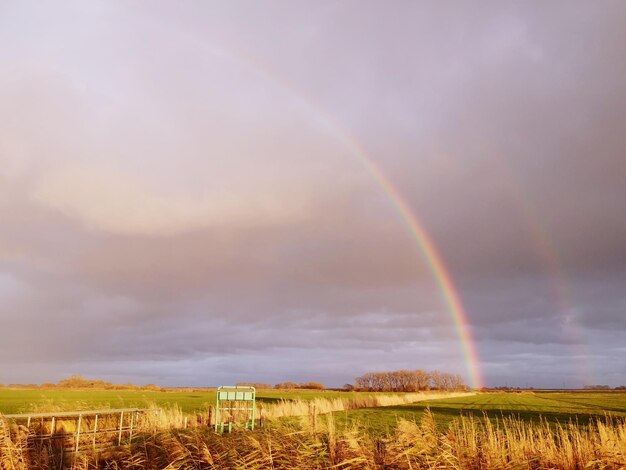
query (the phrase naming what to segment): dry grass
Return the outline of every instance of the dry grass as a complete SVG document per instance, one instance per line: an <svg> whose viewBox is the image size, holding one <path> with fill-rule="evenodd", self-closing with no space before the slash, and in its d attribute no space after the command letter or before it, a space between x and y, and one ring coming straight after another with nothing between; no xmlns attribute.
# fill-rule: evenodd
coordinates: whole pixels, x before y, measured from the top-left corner
<svg viewBox="0 0 626 470"><path fill-rule="evenodd" d="M475 392L423 392L421 393L413 393L389 395L365 395L350 399L330 399L318 398L311 400L284 400L275 404L263 405L259 412L269 419L298 416L307 416L313 414L325 414L335 412L365 408L404 405L426 400L472 396Z"/></svg>
<svg viewBox="0 0 626 470"><path fill-rule="evenodd" d="M432 414L427 411L419 422L400 420L395 431L384 438L374 437L361 426L340 430L335 427L332 413L323 420L316 421L314 412L307 407L301 422L269 421L265 428L252 432L236 431L229 435L217 435L204 425L180 429L185 423L184 414L176 408L148 413L141 425L141 432L131 443L97 455L86 453L68 463L74 468L94 469L98 468L115 469L127 468L144 469L323 469L327 468L350 469L499 469L613 469L626 468L626 421L608 418L598 420L586 426L568 425L556 426L547 422L533 423L507 418L496 421L460 416L446 431L438 429ZM54 463L29 445L23 429L11 429L6 425L0 428L0 469L52 468ZM304 411L296 406L292 411Z"/></svg>
<svg viewBox="0 0 626 470"><path fill-rule="evenodd" d="M8 425L5 423L0 426L0 469L20 470L29 468L29 460L27 438L27 433L23 429L18 429L16 433L11 433Z"/></svg>

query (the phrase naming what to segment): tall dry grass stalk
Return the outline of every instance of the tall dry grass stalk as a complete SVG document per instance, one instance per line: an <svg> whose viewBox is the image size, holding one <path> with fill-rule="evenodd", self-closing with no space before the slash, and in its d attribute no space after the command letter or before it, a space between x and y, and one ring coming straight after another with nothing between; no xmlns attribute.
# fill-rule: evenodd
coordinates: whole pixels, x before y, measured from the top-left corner
<svg viewBox="0 0 626 470"><path fill-rule="evenodd" d="M190 421L179 406L175 405L164 408L151 403L146 410L146 412L140 416L138 427L138 431L158 431L176 429L180 429L186 427Z"/></svg>
<svg viewBox="0 0 626 470"><path fill-rule="evenodd" d="M457 419L447 431L439 431L431 414L426 412L420 423L400 420L395 432L384 438L375 438L363 428L356 426L343 430L337 429L331 414L314 429L304 419L302 424L276 424L257 432L236 432L230 435L220 436L204 428L193 428L182 431L160 432L149 436L144 441L121 452L102 457L101 463L119 468L133 468L158 469L162 468L253 469L321 469L330 468L353 469L463 469L500 470L525 468L530 469L617 469L626 467L626 424L622 421L599 421L585 427L569 426L556 427L543 423L535 424L508 418L496 423L486 420L464 417Z"/></svg>
<svg viewBox="0 0 626 470"><path fill-rule="evenodd" d="M364 395L349 399L343 399L339 398L333 399L318 398L311 400L284 400L275 404L263 404L259 412L265 417L269 419L298 416L306 416L312 414L321 414L365 408L404 405L426 400L469 396L476 394L473 392L424 392L420 393L414 393L387 395Z"/></svg>
<svg viewBox="0 0 626 470"><path fill-rule="evenodd" d="M449 447L448 452L455 456L461 469L476 463L481 462L481 468L517 468L521 462L529 468L562 468L566 469L589 468L613 469L626 468L626 421L608 417L596 421L586 426L582 426L572 423L556 426L544 420L539 423L531 424L512 418L505 418L494 422L487 419L479 421L475 419L465 418L454 421L450 427L443 443Z"/></svg>
<svg viewBox="0 0 626 470"><path fill-rule="evenodd" d="M29 468L28 463L28 451L27 434L24 429L14 425L3 419L0 414L0 469L20 470Z"/></svg>
<svg viewBox="0 0 626 470"><path fill-rule="evenodd" d="M382 438L374 436L358 424L344 429L337 428L332 413L325 419L314 423L304 418L299 422L271 421L267 427L256 431L236 431L228 435L214 434L209 428L197 426L185 429L165 428L180 419L181 413L172 411L169 418L145 424L144 432L130 443L98 455L87 453L72 460L71 467L85 469L112 468L157 469L327 469L396 469L401 470L434 469L504 470L511 469L626 469L626 421L612 418L600 419L585 426L525 422L511 417L494 421L472 417L459 417L445 430L438 429L433 415L427 410L419 422L400 420L394 432ZM0 469L53 468L44 460L35 458L24 440L5 427L0 430Z"/></svg>

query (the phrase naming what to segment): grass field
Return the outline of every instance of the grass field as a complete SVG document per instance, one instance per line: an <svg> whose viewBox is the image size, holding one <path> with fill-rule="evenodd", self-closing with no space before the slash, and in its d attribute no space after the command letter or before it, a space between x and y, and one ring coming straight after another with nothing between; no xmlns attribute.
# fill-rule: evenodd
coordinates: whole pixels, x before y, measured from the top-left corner
<svg viewBox="0 0 626 470"><path fill-rule="evenodd" d="M215 392L187 392L30 390L0 390L0 408L2 412L113 407L142 406L148 403L178 406L167 411L145 415L147 421L139 422L134 439L101 454L84 452L73 468L215 468L286 469L297 468L394 469L405 470L445 468L464 469L542 468L581 469L626 468L626 392L563 392L485 393L433 399L434 394L387 397L373 394L309 391L262 391L259 399L272 419L252 432L234 430L232 434L215 434L208 425L192 420L189 427L183 412L192 413L213 403ZM10 425L0 428L0 468L24 469L58 467L63 461L63 453L52 446L42 448L31 445L23 426ZM351 406L331 407L349 403L364 402L369 408L355 409ZM297 411L290 414L270 414L272 409ZM339 410L329 414L316 414L328 409ZM409 403L404 405L378 406L393 403Z"/></svg>
<svg viewBox="0 0 626 470"><path fill-rule="evenodd" d="M427 407L432 411L439 426L444 427L460 415L481 417L485 414L492 419L512 416L525 421L538 421L542 418L550 421L564 423L571 421L586 424L592 419L608 415L626 417L626 393L614 392L605 393L593 392L531 392L521 393L503 392L499 393L481 393L473 396L425 401L408 405L352 410L337 414L335 420L339 426L357 422L363 424L376 433L384 433L395 427L399 418L415 421L420 420Z"/></svg>
<svg viewBox="0 0 626 470"><path fill-rule="evenodd" d="M585 425L591 418L607 415L626 417L626 393L612 392L539 392L503 393L483 393L472 396L424 401L408 405L392 406L344 411L336 414L336 421L339 426L360 422L376 432L384 432L395 426L399 418L418 421L427 407L432 410L439 425L444 426L460 415L488 416L494 418L513 416L525 420L539 420L540 417L559 422L577 421ZM170 391L166 392L122 390L118 391L11 389L0 389L0 413L18 413L36 411L136 407L144 407L151 403L160 406L178 405L184 413L202 412L215 402L215 391ZM276 403L282 400L310 400L318 398L330 399L339 398L349 399L375 393L368 393L304 390L259 390L258 401L262 404Z"/></svg>
<svg viewBox="0 0 626 470"><path fill-rule="evenodd" d="M13 389L5 388L0 390L0 413L23 413L37 411L51 411L107 408L144 407L150 404L161 406L178 405L184 413L202 412L210 405L215 405L216 391L166 391L102 390L22 389ZM308 390L258 390L257 395L258 403L275 403L284 400L311 400L317 398L331 399L338 398L347 399L376 394L372 393Z"/></svg>

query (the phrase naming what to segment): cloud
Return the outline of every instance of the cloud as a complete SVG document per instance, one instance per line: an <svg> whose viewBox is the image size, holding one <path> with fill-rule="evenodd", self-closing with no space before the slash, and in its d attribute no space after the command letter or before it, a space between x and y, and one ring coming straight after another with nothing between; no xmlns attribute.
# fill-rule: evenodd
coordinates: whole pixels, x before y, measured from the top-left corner
<svg viewBox="0 0 626 470"><path fill-rule="evenodd" d="M246 226L262 224L279 224L290 223L303 216L305 202L288 199L253 188L240 188L236 191L227 192L209 188L201 194L191 195L179 192L172 194L127 172L117 172L104 167L80 167L72 166L46 174L33 191L34 200L68 216L79 220L87 227L126 235L170 235L209 226Z"/></svg>
<svg viewBox="0 0 626 470"><path fill-rule="evenodd" d="M564 6L406 4L384 9L376 2L262 6L227 3L180 8L110 3L105 6L43 7L22 3L3 6L0 84L0 265L0 319L13 333L0 346L4 382L52 380L76 372L119 380L198 385L251 380L318 380L338 386L369 369L420 367L464 373L464 360L452 319L433 274L391 200L340 136L353 138L393 184L434 240L461 295L490 385L580 386L595 377L615 385L624 382L621 365L626 265L624 126L626 62L623 58L625 8L616 2L601 10L578 1Z"/></svg>

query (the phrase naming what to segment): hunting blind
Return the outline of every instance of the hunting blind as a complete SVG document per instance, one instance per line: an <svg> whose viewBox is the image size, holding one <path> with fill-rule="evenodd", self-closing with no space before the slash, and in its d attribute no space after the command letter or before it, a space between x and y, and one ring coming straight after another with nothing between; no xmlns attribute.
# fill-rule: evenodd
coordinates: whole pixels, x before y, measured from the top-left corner
<svg viewBox="0 0 626 470"><path fill-rule="evenodd" d="M215 422L215 432L219 430L223 433L226 424L228 432L231 432L234 424L240 424L245 429L254 430L256 406L255 400L256 396L256 391L255 387L249 386L220 386L217 391Z"/></svg>

